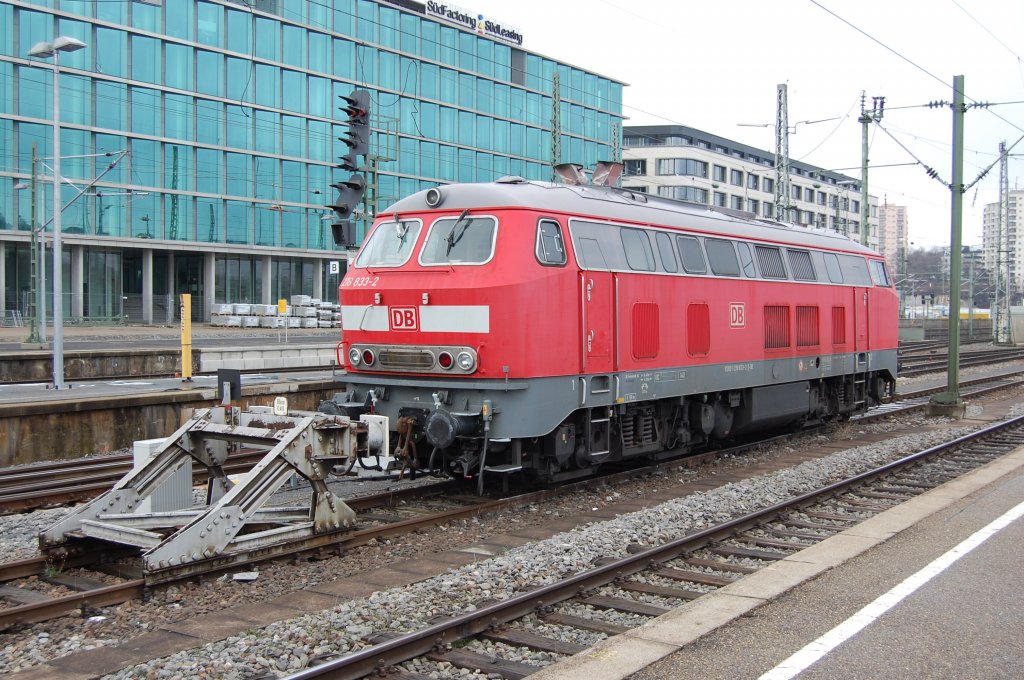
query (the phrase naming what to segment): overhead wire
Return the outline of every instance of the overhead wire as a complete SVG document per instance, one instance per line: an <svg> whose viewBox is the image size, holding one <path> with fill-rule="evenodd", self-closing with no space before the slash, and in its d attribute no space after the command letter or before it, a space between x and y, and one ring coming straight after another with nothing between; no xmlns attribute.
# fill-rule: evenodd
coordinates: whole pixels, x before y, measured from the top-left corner
<svg viewBox="0 0 1024 680"><path fill-rule="evenodd" d="M979 26L983 30L987 33L998 43L1005 49L1017 60L1018 70L1022 78L1022 83L1024 83L1024 59L997 36L986 26L958 2L955 0L950 1Z"/></svg>
<svg viewBox="0 0 1024 680"><path fill-rule="evenodd" d="M813 4L883 48L948 88L952 88L952 85L929 71L898 51L823 5L817 0L808 0ZM1024 129L995 112L963 93L964 99L977 106L981 106L987 111L1012 127L1023 133Z"/></svg>

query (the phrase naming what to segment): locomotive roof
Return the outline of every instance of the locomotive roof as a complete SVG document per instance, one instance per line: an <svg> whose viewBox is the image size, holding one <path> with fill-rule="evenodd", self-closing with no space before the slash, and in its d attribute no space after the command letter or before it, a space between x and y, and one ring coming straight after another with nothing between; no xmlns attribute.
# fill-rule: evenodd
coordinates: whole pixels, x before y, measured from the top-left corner
<svg viewBox="0 0 1024 680"><path fill-rule="evenodd" d="M601 220L618 221L690 229L730 237L784 242L801 246L843 250L875 255L874 251L838 233L777 222L734 211L692 204L615 187L558 184L511 177L492 182L440 185L441 203L430 206L427 201L428 189L399 200L380 215L389 215L436 210L519 208L552 212Z"/></svg>

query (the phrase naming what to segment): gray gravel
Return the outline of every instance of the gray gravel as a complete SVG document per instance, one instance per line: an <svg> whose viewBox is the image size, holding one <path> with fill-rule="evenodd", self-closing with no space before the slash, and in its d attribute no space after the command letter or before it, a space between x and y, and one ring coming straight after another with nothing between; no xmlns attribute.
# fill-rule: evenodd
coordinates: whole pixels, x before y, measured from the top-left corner
<svg viewBox="0 0 1024 680"><path fill-rule="evenodd" d="M406 587L376 593L368 598L346 602L330 610L286 620L215 643L129 668L107 678L162 677L183 678L205 673L225 678L247 678L262 673L283 674L301 667L311 655L325 652L344 653L363 647L362 637L373 631L408 632L416 629L435 616L458 614L473 608L480 598L505 599L525 589L551 583L562 576L589 569L597 558L607 556L622 557L627 543L651 546L670 541L692 531L778 501L935 444L949 437L949 432L912 434L868 447L862 447L704 493L676 500L600 523L594 523ZM597 611L574 603L565 607L567 612L635 625L645 618ZM521 661L533 663L544 656L533 652L519 652ZM967 433L972 428L957 428L954 433Z"/></svg>
<svg viewBox="0 0 1024 680"><path fill-rule="evenodd" d="M722 488L572 531L406 588L377 593L367 599L340 603L337 608L283 622L128 669L109 677L208 677L246 678L263 673L282 675L301 667L312 657L347 652L364 645L361 638L373 630L411 631L429 617L460 612L482 597L505 598L518 592L588 568L597 556L619 556L626 543L654 545L818 485L820 479L834 479L926 447L948 437L948 433L921 432ZM246 603L266 601L294 589L297 584L312 585L376 568L395 560L430 553L441 539L451 548L486 539L489 534L539 524L562 515L577 516L605 503L643 497L658 484L656 477L629 489L588 492L551 509L536 506L507 513L493 520L467 520L440 527L419 546L410 545L411 539L386 540L324 562L295 565L271 564L260 567L258 580L245 585L228 579L176 586L155 592L149 600L82 614L98 614L94 621L67 619L37 625L0 638L0 674L31 667L76 650L113 645L164 624ZM0 551L21 556L36 555L36 534L64 511L51 510L0 518ZM856 432L889 432L898 428L943 421L915 416L869 425L846 424L819 438L822 442L841 440ZM646 618L596 610L574 602L558 606L560 611L631 625L642 623ZM736 465L753 464L791 447L777 446L738 457ZM429 662L431 677L481 677ZM663 474L686 479L699 474L686 468ZM799 446L814 446L808 437ZM969 415L979 409L971 405Z"/></svg>

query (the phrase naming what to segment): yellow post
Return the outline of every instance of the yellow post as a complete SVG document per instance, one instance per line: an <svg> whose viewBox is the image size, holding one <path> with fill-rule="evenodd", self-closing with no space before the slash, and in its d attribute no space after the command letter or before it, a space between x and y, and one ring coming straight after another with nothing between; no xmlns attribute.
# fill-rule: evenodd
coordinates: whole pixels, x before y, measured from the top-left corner
<svg viewBox="0 0 1024 680"><path fill-rule="evenodd" d="M279 317L286 317L287 311L287 303L286 299L282 298L278 302L278 311ZM287 318L285 318L283 323L285 330L285 340L287 343L288 335L288 325ZM278 328L281 328L280 322ZM280 342L280 333L278 338Z"/></svg>
<svg viewBox="0 0 1024 680"><path fill-rule="evenodd" d="M181 373L183 381L192 381L192 345L191 322L191 294L181 294L179 307L181 322L181 347L182 351L181 362L182 369Z"/></svg>

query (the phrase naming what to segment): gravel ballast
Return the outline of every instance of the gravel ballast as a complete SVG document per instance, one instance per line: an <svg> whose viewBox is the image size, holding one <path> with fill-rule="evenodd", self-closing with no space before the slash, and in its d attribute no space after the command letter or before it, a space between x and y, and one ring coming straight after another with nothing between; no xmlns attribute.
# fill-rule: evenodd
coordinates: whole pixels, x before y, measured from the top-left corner
<svg viewBox="0 0 1024 680"><path fill-rule="evenodd" d="M411 630L431 616L460 612L471 602L488 597L500 599L588 568L597 556L622 556L626 544L655 545L736 514L740 514L816 485L819 478L835 479L947 439L948 433L923 432L835 455L827 459L675 501L563 534L405 588L378 593L366 599L342 602L336 608L282 622L122 671L110 677L212 677L245 678L264 673L283 675L303 667L311 657L348 652L365 644L360 639L369 632ZM256 582L240 583L227 578L179 585L156 590L145 600L29 627L0 638L0 674L31 667L75 651L114 645L169 623L240 605L267 601L294 590L298 585L309 586L381 567L402 558L429 555L430 551L465 546L520 527L541 525L560 516L577 516L606 503L644 497L659 481L655 478L626 487L590 493L550 506L522 508L493 517L456 522L432 530L423 536L382 541L323 562L261 565ZM37 533L66 511L57 509L0 518L0 547L9 558L37 555ZM878 424L836 426L822 442L841 441L850 431L881 432L944 421L910 415ZM751 464L790 448L783 445L739 457L731 465ZM715 472L682 470L667 474L684 479ZM449 668L440 677L468 677L464 671ZM644 618L618 614L627 625L636 625ZM793 445L813 446L814 439L808 436ZM430 672L441 672L446 664L434 664ZM727 459L718 468L731 466ZM454 594L439 598L438 592Z"/></svg>
<svg viewBox="0 0 1024 680"><path fill-rule="evenodd" d="M423 626L433 617L463 613L483 598L505 599L528 588L546 585L566 575L589 569L598 557L624 557L626 544L657 545L736 515L743 514L931 446L973 428L959 428L953 431L910 434L875 445L859 448L677 500L600 523L591 524L409 586L378 592L367 598L345 602L330 610L282 621L214 643L126 669L108 678L168 677L172 678L201 677L246 678L265 673L284 674L302 667L310 656L326 653L342 654L365 647L362 637L372 632L408 632Z"/></svg>

